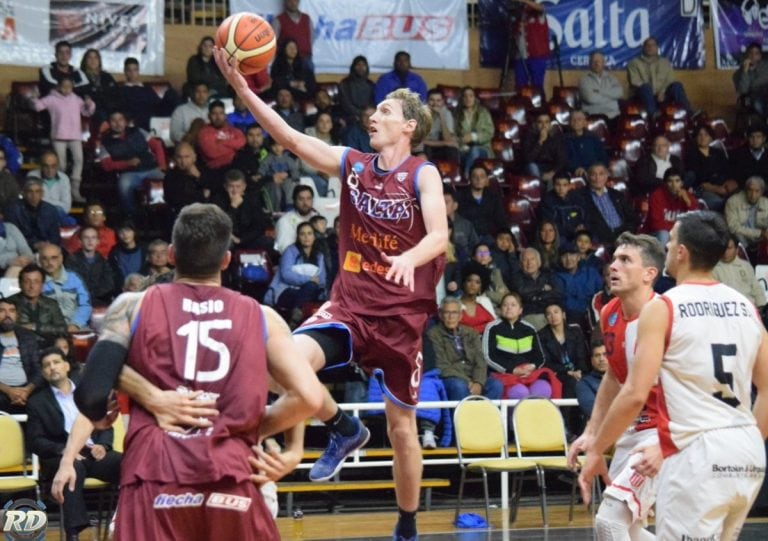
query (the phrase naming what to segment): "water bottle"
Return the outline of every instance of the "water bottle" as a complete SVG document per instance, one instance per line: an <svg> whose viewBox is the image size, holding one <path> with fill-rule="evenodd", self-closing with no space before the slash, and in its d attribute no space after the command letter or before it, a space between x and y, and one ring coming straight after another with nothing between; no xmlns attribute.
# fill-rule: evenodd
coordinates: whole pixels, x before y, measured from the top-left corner
<svg viewBox="0 0 768 541"><path fill-rule="evenodd" d="M303 512L300 508L296 508L293 512L293 539L303 539L304 535L303 516L304 516Z"/></svg>

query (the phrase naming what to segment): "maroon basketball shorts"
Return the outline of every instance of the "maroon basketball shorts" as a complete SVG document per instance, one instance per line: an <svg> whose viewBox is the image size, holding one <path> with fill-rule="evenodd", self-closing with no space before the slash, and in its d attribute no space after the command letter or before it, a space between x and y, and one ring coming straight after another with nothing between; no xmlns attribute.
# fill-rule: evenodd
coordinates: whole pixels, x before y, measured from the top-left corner
<svg viewBox="0 0 768 541"><path fill-rule="evenodd" d="M115 541L151 540L156 541L169 541L182 539L186 541L230 540L249 541L271 541L280 539L275 522L265 504L259 489L249 481L237 483L229 479L214 483L184 486L155 482L139 482L121 487L116 520Z"/></svg>
<svg viewBox="0 0 768 541"><path fill-rule="evenodd" d="M326 359L326 368L333 368L353 360L370 375L379 378L384 392L394 403L403 407L414 407L418 402L418 396L422 373L422 334L429 316L425 313L398 314L383 316L356 315L341 305L327 301L294 332L299 333L310 331L321 332L325 329L339 329L347 332L351 341L352 356L346 359Z"/></svg>

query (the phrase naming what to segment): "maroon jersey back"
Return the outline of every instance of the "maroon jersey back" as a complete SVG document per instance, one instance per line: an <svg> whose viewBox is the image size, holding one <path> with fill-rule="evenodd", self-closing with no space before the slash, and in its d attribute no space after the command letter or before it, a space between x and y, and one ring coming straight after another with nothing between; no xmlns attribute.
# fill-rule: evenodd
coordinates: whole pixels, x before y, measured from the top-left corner
<svg viewBox="0 0 768 541"><path fill-rule="evenodd" d="M426 233L418 191L418 172L428 162L412 156L390 171L379 171L375 165L378 154L367 154L348 148L343 155L341 175L344 179L340 202L340 226L339 243L340 271L332 291L332 300L364 315L389 315L397 313L434 312L436 303L435 288L444 267L444 256L415 269L415 291L385 279L389 267L380 256L382 252L391 256L401 254L419 243Z"/></svg>
<svg viewBox="0 0 768 541"><path fill-rule="evenodd" d="M246 480L251 472L245 458L251 454L249 447L257 442L259 424L266 406L268 377L265 348L265 324L261 308L256 301L226 288L174 283L152 286L145 294L135 323L127 363L162 390L204 390L204 396L215 398L219 414L209 429L191 429L185 434L168 433L158 427L152 415L135 403L131 406L131 416L122 466L122 484L128 484L141 480L184 484L200 484L218 481L225 477L240 481Z"/></svg>

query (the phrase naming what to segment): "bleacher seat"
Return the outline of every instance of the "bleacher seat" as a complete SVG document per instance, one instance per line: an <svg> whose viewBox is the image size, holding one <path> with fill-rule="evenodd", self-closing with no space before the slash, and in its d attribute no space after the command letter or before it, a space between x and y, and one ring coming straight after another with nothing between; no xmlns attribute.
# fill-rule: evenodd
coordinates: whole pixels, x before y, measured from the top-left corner
<svg viewBox="0 0 768 541"><path fill-rule="evenodd" d="M629 99L631 100L621 101L619 102L621 115L630 115L639 116L644 119L648 119L648 111L640 100L636 99Z"/></svg>
<svg viewBox="0 0 768 541"><path fill-rule="evenodd" d="M491 147L494 154L500 159L506 162L514 162L516 156L515 151L515 145L514 141L502 138L494 138L491 142Z"/></svg>
<svg viewBox="0 0 768 541"><path fill-rule="evenodd" d="M506 198L505 205L506 215L510 224L516 225L527 234L530 234L536 222L535 212L532 204L527 198L515 195Z"/></svg>
<svg viewBox="0 0 768 541"><path fill-rule="evenodd" d="M605 145L609 144L610 137L610 132L608 126L608 119L606 115L597 114L587 116L587 130L597 137Z"/></svg>
<svg viewBox="0 0 768 541"><path fill-rule="evenodd" d="M516 95L529 99L533 107L538 108L542 107L544 104L544 94L543 89L536 87L532 85L526 85L516 89Z"/></svg>
<svg viewBox="0 0 768 541"><path fill-rule="evenodd" d="M579 90L577 86L555 86L553 89L553 99L565 101L571 109L579 109L581 106L581 100Z"/></svg>
<svg viewBox="0 0 768 541"><path fill-rule="evenodd" d="M664 102L660 108L662 115L676 120L687 120L689 116L687 109L682 105L678 103L672 102Z"/></svg>
<svg viewBox="0 0 768 541"><path fill-rule="evenodd" d="M436 88L442 92L445 101L448 107L453 110L458 106L461 90L460 86L438 84Z"/></svg>
<svg viewBox="0 0 768 541"><path fill-rule="evenodd" d="M570 119L571 107L565 100L551 100L546 107L549 114L552 119L557 121L561 125L568 125Z"/></svg>
<svg viewBox="0 0 768 541"><path fill-rule="evenodd" d="M507 181L510 185L513 191L519 196L524 197L530 201L536 207L541 200L541 183L540 179L534 176L513 174L507 176Z"/></svg>
<svg viewBox="0 0 768 541"><path fill-rule="evenodd" d="M339 84L336 82L324 82L322 83L318 83L317 88L325 90L328 94L331 99L334 103L338 103L339 97Z"/></svg>
<svg viewBox="0 0 768 541"><path fill-rule="evenodd" d="M649 133L649 129L646 121L641 115L620 115L618 122L618 136L644 140L648 139Z"/></svg>
<svg viewBox="0 0 768 541"><path fill-rule="evenodd" d="M642 139L626 136L622 136L617 140L616 149L618 156L626 161L631 166L637 162L644 153L644 142Z"/></svg>
<svg viewBox="0 0 768 541"><path fill-rule="evenodd" d="M677 141L683 141L687 139L688 135L688 122L684 119L676 119L672 117L662 116L656 119L654 131L656 135L664 135L670 142Z"/></svg>
<svg viewBox="0 0 768 541"><path fill-rule="evenodd" d="M514 142L518 146L521 142L521 134L520 125L514 120L503 118L498 120L494 120L495 134L495 138L503 139Z"/></svg>
<svg viewBox="0 0 768 541"><path fill-rule="evenodd" d="M432 161L438 169L444 184L457 185L463 185L464 183L461 173L460 165L457 160L445 159L434 159Z"/></svg>
<svg viewBox="0 0 768 541"><path fill-rule="evenodd" d="M520 125L526 125L528 112L533 110L533 106L529 98L521 96L513 96L505 102L503 110L507 119L514 120Z"/></svg>

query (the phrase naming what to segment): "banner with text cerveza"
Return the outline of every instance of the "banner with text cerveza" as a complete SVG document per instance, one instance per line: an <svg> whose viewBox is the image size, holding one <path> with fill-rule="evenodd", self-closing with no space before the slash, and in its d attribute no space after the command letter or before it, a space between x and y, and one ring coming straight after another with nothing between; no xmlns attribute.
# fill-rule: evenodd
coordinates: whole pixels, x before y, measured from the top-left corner
<svg viewBox="0 0 768 541"><path fill-rule="evenodd" d="M392 71L395 52L402 50L410 52L413 68L464 70L469 68L469 44L466 0L301 0L300 9L311 17L314 31L313 62L317 73L347 73L354 56L365 55L373 72ZM248 11L258 13L270 21L282 11L282 0L230 0L230 12Z"/></svg>
<svg viewBox="0 0 768 541"><path fill-rule="evenodd" d="M711 0L711 7L712 21L715 34L715 43L717 68L722 69L734 68L738 67L744 52L750 43L755 42L761 45L763 51L768 51L768 0Z"/></svg>
<svg viewBox="0 0 768 541"><path fill-rule="evenodd" d="M129 56L136 57L140 61L142 73L149 75L162 75L164 71L164 39L163 2L156 0L121 0L104 2L79 0L6 0L0 3L0 23L3 27L0 33L0 58L3 64L40 67L54 61L54 43L63 40L69 41L73 47L72 64L78 65L85 51L91 47L101 52L103 68L107 71L121 73L124 59Z"/></svg>
<svg viewBox="0 0 768 541"><path fill-rule="evenodd" d="M587 69L589 53L596 51L604 52L609 68L624 69L628 62L639 54L644 40L651 35L657 39L661 53L678 69L702 69L704 65L704 39L701 0L538 0L546 11L553 50L555 38L560 47L560 59L563 69ZM509 49L510 28L522 9L522 4L514 0L478 0L480 32L480 64L485 67L501 67L508 55L514 56L514 49ZM556 66L554 52L549 66Z"/></svg>

